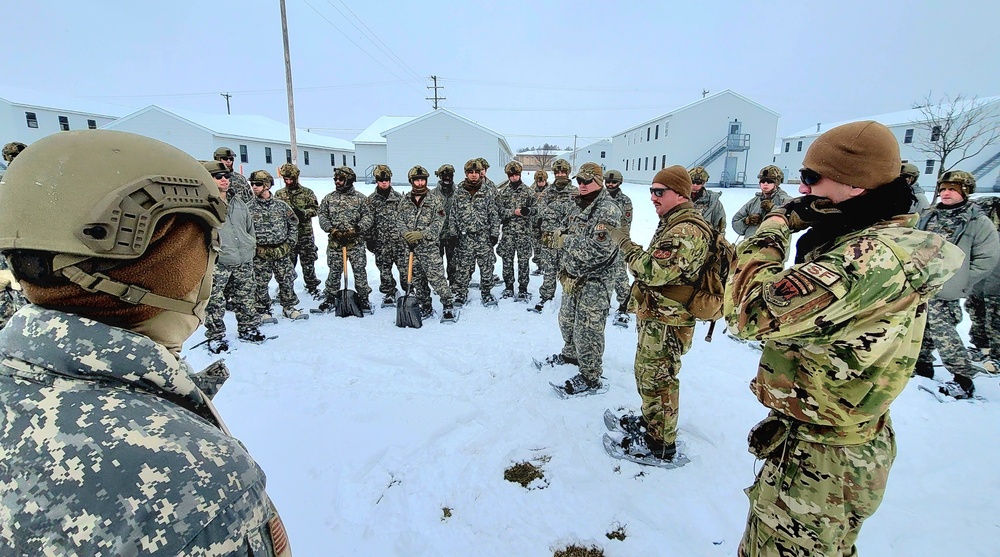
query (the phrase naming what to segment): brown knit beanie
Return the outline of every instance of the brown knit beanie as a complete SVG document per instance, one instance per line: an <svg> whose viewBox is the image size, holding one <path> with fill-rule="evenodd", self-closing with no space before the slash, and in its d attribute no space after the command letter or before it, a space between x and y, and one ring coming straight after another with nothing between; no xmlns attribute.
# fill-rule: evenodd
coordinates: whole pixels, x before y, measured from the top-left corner
<svg viewBox="0 0 1000 557"><path fill-rule="evenodd" d="M103 273L115 280L147 289L156 294L179 299L188 294L200 284L207 272L208 252L205 230L198 220L182 215L168 215L158 223L145 253L140 258L128 261ZM87 292L75 283L58 286L40 286L22 280L24 295L32 303L81 315L116 327L129 328L153 317L166 310L143 304L130 304L108 294Z"/></svg>
<svg viewBox="0 0 1000 557"><path fill-rule="evenodd" d="M689 199L691 198L692 190L692 183L690 175L685 167L679 165L675 165L660 170L654 177L652 183L655 184L660 184Z"/></svg>
<svg viewBox="0 0 1000 557"><path fill-rule="evenodd" d="M803 167L842 184L865 189L874 189L891 182L899 177L901 164L899 144L892 132L884 125L874 121L859 121L835 127L819 136L808 149L803 162Z"/></svg>

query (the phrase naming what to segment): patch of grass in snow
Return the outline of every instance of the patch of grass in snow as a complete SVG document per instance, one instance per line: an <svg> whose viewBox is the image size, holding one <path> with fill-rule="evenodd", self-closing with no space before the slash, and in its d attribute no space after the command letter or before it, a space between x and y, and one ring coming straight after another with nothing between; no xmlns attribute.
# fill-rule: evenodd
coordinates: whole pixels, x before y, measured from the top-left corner
<svg viewBox="0 0 1000 557"><path fill-rule="evenodd" d="M552 557L604 557L603 549L600 548L595 545L588 548L576 545L571 545L565 548L555 551Z"/></svg>
<svg viewBox="0 0 1000 557"><path fill-rule="evenodd" d="M612 531L605 534L608 539L623 541L627 538L627 525L624 525L618 522L616 522L612 525L613 527Z"/></svg>
<svg viewBox="0 0 1000 557"><path fill-rule="evenodd" d="M445 521L452 516L452 509L449 507L443 507L442 510L442 517L441 519L443 523Z"/></svg>
<svg viewBox="0 0 1000 557"><path fill-rule="evenodd" d="M522 461L507 468L504 472L504 479L513 483L517 483L526 488L535 480L544 479L544 474L541 468L530 462Z"/></svg>

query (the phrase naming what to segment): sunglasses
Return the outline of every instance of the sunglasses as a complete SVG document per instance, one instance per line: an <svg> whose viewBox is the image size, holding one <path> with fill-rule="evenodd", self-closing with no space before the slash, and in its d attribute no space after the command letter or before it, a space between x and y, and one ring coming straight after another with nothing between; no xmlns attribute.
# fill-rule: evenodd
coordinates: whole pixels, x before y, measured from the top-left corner
<svg viewBox="0 0 1000 557"><path fill-rule="evenodd" d="M668 190L668 188L650 188L649 190L652 195L657 198L661 198Z"/></svg>
<svg viewBox="0 0 1000 557"><path fill-rule="evenodd" d="M759 180L761 181L759 182L762 183L774 185L776 184L776 181L773 179L765 179L767 178Z"/></svg>
<svg viewBox="0 0 1000 557"><path fill-rule="evenodd" d="M594 181L594 179L585 179L577 177L576 180L579 186L586 186L591 185Z"/></svg>
<svg viewBox="0 0 1000 557"><path fill-rule="evenodd" d="M692 184L697 185L704 185L705 183L705 181L701 180L694 180L693 179Z"/></svg>
<svg viewBox="0 0 1000 557"><path fill-rule="evenodd" d="M822 176L816 172L807 168L805 168L800 171L800 179L803 184L807 186L812 186L822 179Z"/></svg>
<svg viewBox="0 0 1000 557"><path fill-rule="evenodd" d="M212 175L213 179L219 180L222 179L227 179L231 178L231 173L227 172L224 172L220 173L213 173Z"/></svg>
<svg viewBox="0 0 1000 557"><path fill-rule="evenodd" d="M617 181L606 181L606 185L620 185L621 182Z"/></svg>
<svg viewBox="0 0 1000 557"><path fill-rule="evenodd" d="M262 181L251 181L250 184L253 187L264 187L268 184L267 183Z"/></svg>
<svg viewBox="0 0 1000 557"><path fill-rule="evenodd" d="M226 161L230 161L231 162L235 160L234 157L220 157L220 160Z"/></svg>

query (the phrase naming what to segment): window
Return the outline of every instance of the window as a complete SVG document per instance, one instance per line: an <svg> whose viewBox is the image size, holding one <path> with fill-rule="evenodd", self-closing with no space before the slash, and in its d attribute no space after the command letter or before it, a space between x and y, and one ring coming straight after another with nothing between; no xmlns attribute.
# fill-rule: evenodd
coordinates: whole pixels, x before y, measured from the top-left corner
<svg viewBox="0 0 1000 557"><path fill-rule="evenodd" d="M644 170L649 170L649 157L646 157L645 160L645 165Z"/></svg>
<svg viewBox="0 0 1000 557"><path fill-rule="evenodd" d="M660 127L658 123L655 127L655 130L654 139L658 139L659 135L659 129Z"/></svg>
<svg viewBox="0 0 1000 557"><path fill-rule="evenodd" d="M70 127L68 117L63 116L59 116L58 119L61 132L62 131L69 131Z"/></svg>
<svg viewBox="0 0 1000 557"><path fill-rule="evenodd" d="M343 154L342 157L342 166L346 166L346 154Z"/></svg>
<svg viewBox="0 0 1000 557"><path fill-rule="evenodd" d="M601 151L600 154L600 158L604 159L605 157L606 159L606 153L605 151Z"/></svg>
<svg viewBox="0 0 1000 557"><path fill-rule="evenodd" d="M626 160L625 169L627 171L629 171L629 162L630 161Z"/></svg>
<svg viewBox="0 0 1000 557"><path fill-rule="evenodd" d="M248 156L248 150L247 145L239 145L240 155L240 159L241 163L249 163Z"/></svg>
<svg viewBox="0 0 1000 557"><path fill-rule="evenodd" d="M288 163L292 163L292 158L291 149L286 149L286 162Z"/></svg>
<svg viewBox="0 0 1000 557"><path fill-rule="evenodd" d="M788 153L790 150L790 142L786 142L784 152Z"/></svg>
<svg viewBox="0 0 1000 557"><path fill-rule="evenodd" d="M657 168L657 159L654 155L652 158L652 161L653 165L652 170L654 170L654 172Z"/></svg>
<svg viewBox="0 0 1000 557"><path fill-rule="evenodd" d="M335 153L332 153L330 154L331 166L336 166L336 155Z"/></svg>
<svg viewBox="0 0 1000 557"><path fill-rule="evenodd" d="M934 142L939 141L941 134L941 130L940 126L934 126L932 129L931 137L931 141Z"/></svg>
<svg viewBox="0 0 1000 557"><path fill-rule="evenodd" d="M669 126L669 122L664 122L664 137L667 137L668 135Z"/></svg>
<svg viewBox="0 0 1000 557"><path fill-rule="evenodd" d="M797 151L800 152L802 151L803 143L802 141L798 141L797 144Z"/></svg>
<svg viewBox="0 0 1000 557"><path fill-rule="evenodd" d="M27 125L28 128L39 128L36 113L32 112L25 112Z"/></svg>
<svg viewBox="0 0 1000 557"><path fill-rule="evenodd" d="M306 150L304 150L304 165L309 165L310 163L309 152Z"/></svg>
<svg viewBox="0 0 1000 557"><path fill-rule="evenodd" d="M913 139L913 137L914 129L906 129L905 132L904 140L904 144L908 144L912 143Z"/></svg>
<svg viewBox="0 0 1000 557"><path fill-rule="evenodd" d="M661 164L661 168L665 168L666 162L666 154L662 155Z"/></svg>
<svg viewBox="0 0 1000 557"><path fill-rule="evenodd" d="M272 164L273 160L272 155L272 151L270 147L265 147L265 160L267 164Z"/></svg>
<svg viewBox="0 0 1000 557"><path fill-rule="evenodd" d="M92 119L88 119L87 121L88 125L88 129L96 129L97 125L96 120Z"/></svg>
<svg viewBox="0 0 1000 557"><path fill-rule="evenodd" d="M352 167L356 167L357 166L356 161L356 155L352 155Z"/></svg>
<svg viewBox="0 0 1000 557"><path fill-rule="evenodd" d="M926 160L925 170L925 174L933 174L935 164L934 160L928 159L930 160Z"/></svg>
<svg viewBox="0 0 1000 557"><path fill-rule="evenodd" d="M647 127L647 131L646 140L647 142L650 141L651 133L651 128L649 127Z"/></svg>

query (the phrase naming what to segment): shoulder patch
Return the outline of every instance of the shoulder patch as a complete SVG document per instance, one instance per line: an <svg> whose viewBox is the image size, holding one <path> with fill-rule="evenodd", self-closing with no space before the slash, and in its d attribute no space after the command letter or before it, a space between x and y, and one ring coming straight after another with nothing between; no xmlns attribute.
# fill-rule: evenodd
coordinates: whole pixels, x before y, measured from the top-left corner
<svg viewBox="0 0 1000 557"><path fill-rule="evenodd" d="M807 263L800 268L801 272L809 276L821 284L829 288L841 280L841 276L833 271L817 263Z"/></svg>
<svg viewBox="0 0 1000 557"><path fill-rule="evenodd" d="M808 295L815 291L815 287L809 279L802 276L798 273L793 272L776 282L767 286L767 290L764 295L767 301L776 306L788 306L794 298Z"/></svg>
<svg viewBox="0 0 1000 557"><path fill-rule="evenodd" d="M653 258L660 259L668 259L672 256L673 252L671 250L667 249L660 248L655 250L651 254Z"/></svg>
<svg viewBox="0 0 1000 557"><path fill-rule="evenodd" d="M603 231L607 229L607 226L603 223L598 223L595 227L595 231Z"/></svg>

